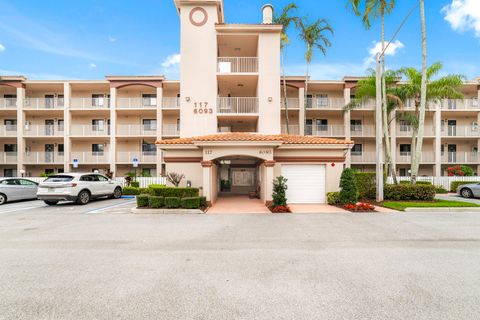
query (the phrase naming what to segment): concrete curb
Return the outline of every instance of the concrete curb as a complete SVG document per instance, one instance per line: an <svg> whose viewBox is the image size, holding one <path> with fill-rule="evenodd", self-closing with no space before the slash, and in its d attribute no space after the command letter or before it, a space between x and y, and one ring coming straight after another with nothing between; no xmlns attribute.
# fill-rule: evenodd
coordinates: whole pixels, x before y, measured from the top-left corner
<svg viewBox="0 0 480 320"><path fill-rule="evenodd" d="M160 209L162 208L156 209L145 209L133 208L132 207L131 212L137 214L201 214L205 213L202 210L198 209Z"/></svg>
<svg viewBox="0 0 480 320"><path fill-rule="evenodd" d="M480 207L440 207L434 208L436 207L432 207L430 208L407 208L406 207L405 212L414 212L412 213L419 212L437 212L441 213L446 212L450 212L454 213L459 212L480 212Z"/></svg>

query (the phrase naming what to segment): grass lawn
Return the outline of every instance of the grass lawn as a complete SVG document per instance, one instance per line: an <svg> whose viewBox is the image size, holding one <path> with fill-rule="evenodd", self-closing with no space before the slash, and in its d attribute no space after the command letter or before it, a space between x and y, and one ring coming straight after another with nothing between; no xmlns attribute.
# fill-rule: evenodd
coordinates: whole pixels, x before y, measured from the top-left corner
<svg viewBox="0 0 480 320"><path fill-rule="evenodd" d="M426 207L430 208L447 207L480 207L479 205L472 203L456 201L444 200L436 200L432 202L418 201L419 202L411 201L387 201L383 202L383 206L391 209L403 211L407 208L412 207Z"/></svg>

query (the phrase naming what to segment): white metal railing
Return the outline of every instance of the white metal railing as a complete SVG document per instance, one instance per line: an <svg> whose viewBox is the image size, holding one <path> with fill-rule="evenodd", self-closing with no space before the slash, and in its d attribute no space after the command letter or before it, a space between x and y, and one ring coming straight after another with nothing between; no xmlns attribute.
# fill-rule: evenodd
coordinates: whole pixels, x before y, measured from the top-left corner
<svg viewBox="0 0 480 320"><path fill-rule="evenodd" d="M325 137L335 137L344 136L345 134L345 127L342 125L306 125L306 135L311 135Z"/></svg>
<svg viewBox="0 0 480 320"><path fill-rule="evenodd" d="M55 125L25 125L24 128L23 133L24 131L24 136L29 137L50 136L63 137L64 135L64 128L63 126Z"/></svg>
<svg viewBox="0 0 480 320"><path fill-rule="evenodd" d="M0 164L15 164L17 161L17 152L0 152Z"/></svg>
<svg viewBox="0 0 480 320"><path fill-rule="evenodd" d="M133 109L156 108L157 106L157 99L153 97L121 97L116 99L116 108L119 109Z"/></svg>
<svg viewBox="0 0 480 320"><path fill-rule="evenodd" d="M476 109L480 109L480 106L478 98L469 98L465 99L446 99L441 102L441 108L445 110L461 110Z"/></svg>
<svg viewBox="0 0 480 320"><path fill-rule="evenodd" d="M110 135L110 129L109 125L72 125L70 130L70 134L73 136L103 136Z"/></svg>
<svg viewBox="0 0 480 320"><path fill-rule="evenodd" d="M404 164L407 163L407 164L411 163L412 157L412 153L410 152L397 152L396 159L396 163ZM420 162L423 163L434 163L435 161L435 155L433 151L431 152L422 152L420 158Z"/></svg>
<svg viewBox="0 0 480 320"><path fill-rule="evenodd" d="M70 101L70 109L76 109L80 110L85 109L106 109L110 108L110 98L105 97L101 97L95 98L89 97L91 98L71 98Z"/></svg>
<svg viewBox="0 0 480 320"><path fill-rule="evenodd" d="M13 137L17 136L17 125L0 125L0 137Z"/></svg>
<svg viewBox="0 0 480 320"><path fill-rule="evenodd" d="M287 98L287 107L289 110L292 109L299 109L300 107L299 103L299 99L297 98ZM285 108L285 100L283 97L281 100L281 106L284 110Z"/></svg>
<svg viewBox="0 0 480 320"><path fill-rule="evenodd" d="M290 136L291 135L298 135L300 134L299 129L299 125L289 125L288 127ZM287 134L287 126L284 124L282 124L281 127L281 133L283 134Z"/></svg>
<svg viewBox="0 0 480 320"><path fill-rule="evenodd" d="M443 137L480 137L480 129L478 126L474 127L470 125L448 125L442 127L441 133Z"/></svg>
<svg viewBox="0 0 480 320"><path fill-rule="evenodd" d="M307 108L310 109L336 109L340 110L344 108L345 106L345 100L342 98L335 98L321 97L318 97L314 98L307 98L306 102L307 104Z"/></svg>
<svg viewBox="0 0 480 320"><path fill-rule="evenodd" d="M137 177L135 180L139 182L141 188L147 188L148 186L153 184L166 185L167 182L165 177ZM126 181L124 177L118 177L114 179L123 185L121 186L126 186Z"/></svg>
<svg viewBox="0 0 480 320"><path fill-rule="evenodd" d="M180 135L180 131L178 126L175 124L164 124L162 127L162 135L165 136L178 136Z"/></svg>
<svg viewBox="0 0 480 320"><path fill-rule="evenodd" d="M218 73L254 73L258 72L258 57L218 57Z"/></svg>
<svg viewBox="0 0 480 320"><path fill-rule="evenodd" d="M217 100L217 112L220 114L254 114L258 113L258 97L219 97Z"/></svg>
<svg viewBox="0 0 480 320"><path fill-rule="evenodd" d="M413 133L413 129L412 126L408 125L397 125L396 133L397 137L411 137ZM429 126L428 125L424 126L424 136L428 137L435 136L435 130L433 126Z"/></svg>
<svg viewBox="0 0 480 320"><path fill-rule="evenodd" d="M63 109L65 104L64 98L29 98L29 97L25 99L23 108L29 110L34 110L55 109Z"/></svg>
<svg viewBox="0 0 480 320"><path fill-rule="evenodd" d="M442 155L441 159L442 163L455 164L466 164L464 163L474 164L478 163L480 158L478 153L474 152L444 152Z"/></svg>
<svg viewBox="0 0 480 320"><path fill-rule="evenodd" d="M123 124L121 125L117 125L117 128L116 135L122 135L126 136L137 135L147 135L156 136L157 128L157 127L153 125L131 124Z"/></svg>
<svg viewBox="0 0 480 320"><path fill-rule="evenodd" d="M17 98L0 98L0 109L16 109Z"/></svg>
<svg viewBox="0 0 480 320"><path fill-rule="evenodd" d="M351 125L350 128L351 136L354 137L370 137L375 136L375 126L373 125Z"/></svg>
<svg viewBox="0 0 480 320"><path fill-rule="evenodd" d="M157 155L156 151L145 151L143 152L117 152L117 160L116 158L117 163L132 163L134 158L138 159L139 163L156 163L157 159Z"/></svg>
<svg viewBox="0 0 480 320"><path fill-rule="evenodd" d="M64 161L64 156L63 152L55 152L51 151L53 152L26 152L24 156L24 162L30 164L62 164Z"/></svg>
<svg viewBox="0 0 480 320"><path fill-rule="evenodd" d="M162 100L162 108L167 109L179 109L180 107L180 98L178 97L163 97Z"/></svg>
<svg viewBox="0 0 480 320"><path fill-rule="evenodd" d="M105 164L110 162L109 155L109 150L102 152L72 152L70 158L70 159L73 163L73 160L77 160L79 165L86 164Z"/></svg>

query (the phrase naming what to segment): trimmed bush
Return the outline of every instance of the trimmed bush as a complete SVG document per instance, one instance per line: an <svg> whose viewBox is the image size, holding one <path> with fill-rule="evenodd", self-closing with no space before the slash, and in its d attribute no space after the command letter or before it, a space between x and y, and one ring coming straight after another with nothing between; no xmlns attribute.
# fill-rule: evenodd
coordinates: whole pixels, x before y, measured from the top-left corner
<svg viewBox="0 0 480 320"><path fill-rule="evenodd" d="M137 181L132 181L130 184L131 187L139 188L140 187L140 183Z"/></svg>
<svg viewBox="0 0 480 320"><path fill-rule="evenodd" d="M359 193L359 199L376 199L376 174L373 172L354 172L354 176L357 189Z"/></svg>
<svg viewBox="0 0 480 320"><path fill-rule="evenodd" d="M416 185L431 185L433 184L429 181L418 181L417 180Z"/></svg>
<svg viewBox="0 0 480 320"><path fill-rule="evenodd" d="M144 194L142 195L137 195L136 199L137 203L137 207L148 207L149 205L149 196Z"/></svg>
<svg viewBox="0 0 480 320"><path fill-rule="evenodd" d="M164 205L164 199L163 197L151 196L151 194L148 198L149 202L149 207L152 208L162 208Z"/></svg>
<svg viewBox="0 0 480 320"><path fill-rule="evenodd" d="M180 198L189 197L198 197L199 195L199 189L197 188L177 188L173 187L157 186L149 186L149 188L154 196L161 196L166 198L169 197L176 197Z"/></svg>
<svg viewBox="0 0 480 320"><path fill-rule="evenodd" d="M181 207L187 209L198 209L200 206L200 197L187 197L181 199Z"/></svg>
<svg viewBox="0 0 480 320"><path fill-rule="evenodd" d="M456 192L456 190L458 187L458 186L462 185L475 183L479 183L479 181L452 181L450 185L450 191L452 192Z"/></svg>
<svg viewBox="0 0 480 320"><path fill-rule="evenodd" d="M407 201L411 200L428 201L432 201L435 196L435 187L432 185L419 185L403 184L395 185L391 184L387 184L384 188L384 198L387 200L396 200Z"/></svg>
<svg viewBox="0 0 480 320"><path fill-rule="evenodd" d="M165 203L165 207L168 208L178 208L181 206L181 202L180 198L176 197L165 197L164 201Z"/></svg>
<svg viewBox="0 0 480 320"><path fill-rule="evenodd" d="M282 176L277 176L273 181L272 203L272 207L283 206L287 206L286 190L288 189L287 183L287 179L286 178Z"/></svg>
<svg viewBox="0 0 480 320"><path fill-rule="evenodd" d="M354 170L348 168L344 169L341 176L340 185L341 190L339 194L339 199L341 204L350 204L358 202L359 193L355 181Z"/></svg>
<svg viewBox="0 0 480 320"><path fill-rule="evenodd" d="M124 195L137 195L141 194L140 189L135 187L131 187L125 186L124 188L123 186L122 193Z"/></svg>
<svg viewBox="0 0 480 320"><path fill-rule="evenodd" d="M436 194L444 194L448 193L448 191L442 187L440 187L436 186L435 189Z"/></svg>
<svg viewBox="0 0 480 320"><path fill-rule="evenodd" d="M330 205L338 205L340 202L340 193L338 192L331 192L327 193L327 203Z"/></svg>
<svg viewBox="0 0 480 320"><path fill-rule="evenodd" d="M139 188L139 194L143 194L154 195L151 189L147 188Z"/></svg>

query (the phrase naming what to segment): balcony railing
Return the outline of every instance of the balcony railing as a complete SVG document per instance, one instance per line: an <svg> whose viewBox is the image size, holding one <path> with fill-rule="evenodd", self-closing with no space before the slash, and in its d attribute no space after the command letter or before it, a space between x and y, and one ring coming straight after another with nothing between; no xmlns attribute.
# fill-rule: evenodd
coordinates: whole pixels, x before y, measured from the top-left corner
<svg viewBox="0 0 480 320"><path fill-rule="evenodd" d="M71 130L70 132L71 136L106 136L110 135L110 129L109 125L73 125L71 126Z"/></svg>
<svg viewBox="0 0 480 320"><path fill-rule="evenodd" d="M119 97L121 98L117 98L116 104L116 108L119 109L144 109L153 108L153 109L157 108L157 99L152 97L139 98L129 97Z"/></svg>
<svg viewBox="0 0 480 320"><path fill-rule="evenodd" d="M354 137L370 137L375 136L375 126L373 125L351 125L350 128L351 136Z"/></svg>
<svg viewBox="0 0 480 320"><path fill-rule="evenodd" d="M129 125L117 125L117 129L116 134L119 136L132 136L137 135L148 136L156 136L156 132L157 130L156 126L149 125L133 124L132 125L128 124Z"/></svg>
<svg viewBox="0 0 480 320"><path fill-rule="evenodd" d="M441 102L441 108L444 110L461 110L476 109L480 109L480 104L478 99L476 98L470 99L446 99Z"/></svg>
<svg viewBox="0 0 480 320"><path fill-rule="evenodd" d="M344 108L345 106L345 100L342 98L330 98L326 97L324 98L319 97L315 98L308 98L307 101L307 108L310 109L335 109L340 110Z"/></svg>
<svg viewBox="0 0 480 320"><path fill-rule="evenodd" d="M375 152L364 152L352 151L351 154L351 162L354 163L375 163L376 161Z"/></svg>
<svg viewBox="0 0 480 320"><path fill-rule="evenodd" d="M220 97L217 101L217 113L222 114L258 114L258 97Z"/></svg>
<svg viewBox="0 0 480 320"><path fill-rule="evenodd" d="M110 162L109 155L109 151L105 151L103 152L72 152L71 155L71 161L77 160L79 165L86 164L106 164Z"/></svg>
<svg viewBox="0 0 480 320"><path fill-rule="evenodd" d="M0 125L0 137L13 137L17 136L17 125Z"/></svg>
<svg viewBox="0 0 480 320"><path fill-rule="evenodd" d="M306 133L307 135L311 135L325 137L340 137L345 135L344 125L306 125Z"/></svg>
<svg viewBox="0 0 480 320"><path fill-rule="evenodd" d="M26 98L24 102L24 104L23 108L29 110L37 110L58 109L63 109L65 104L64 98Z"/></svg>
<svg viewBox="0 0 480 320"><path fill-rule="evenodd" d="M289 134L292 135L298 135L300 134L299 129L299 125L290 125L288 126L289 130ZM283 134L287 134L287 126L283 124L281 126L281 133Z"/></svg>
<svg viewBox="0 0 480 320"><path fill-rule="evenodd" d="M258 72L258 57L218 57L218 73L254 73Z"/></svg>
<svg viewBox="0 0 480 320"><path fill-rule="evenodd" d="M298 98L287 98L287 107L289 110L292 109L300 109L299 100ZM281 100L281 105L284 110L285 108L285 100L283 97Z"/></svg>
<svg viewBox="0 0 480 320"><path fill-rule="evenodd" d="M62 152L26 152L24 158L24 162L28 164L63 164L64 160L64 153Z"/></svg>
<svg viewBox="0 0 480 320"><path fill-rule="evenodd" d="M450 125L442 127L441 133L443 137L480 137L480 128L466 125Z"/></svg>
<svg viewBox="0 0 480 320"><path fill-rule="evenodd" d="M17 152L0 152L0 164L16 164L17 162Z"/></svg>
<svg viewBox="0 0 480 320"><path fill-rule="evenodd" d="M397 125L396 133L397 137L412 137L413 131L413 130L412 126L408 125ZM435 136L435 130L433 126L429 126L428 125L424 126L424 136L429 137Z"/></svg>
<svg viewBox="0 0 480 320"><path fill-rule="evenodd" d="M396 156L396 163L405 164L407 164L411 163L412 157L412 153L410 152L398 152ZM431 152L422 152L421 154L420 163L434 163L435 161L435 155L433 151Z"/></svg>
<svg viewBox="0 0 480 320"><path fill-rule="evenodd" d="M17 98L0 98L0 109L16 109Z"/></svg>
<svg viewBox="0 0 480 320"><path fill-rule="evenodd" d="M24 136L27 137L39 137L46 136L59 137L63 137L64 135L64 128L63 126L53 125L26 125L24 128Z"/></svg>
<svg viewBox="0 0 480 320"><path fill-rule="evenodd" d="M180 131L178 126L175 124L164 124L162 127L162 135L164 136L171 137L175 137L180 135Z"/></svg>
<svg viewBox="0 0 480 320"><path fill-rule="evenodd" d="M180 98L178 97L163 97L162 102L162 108L165 109L179 109L180 107Z"/></svg>
<svg viewBox="0 0 480 320"><path fill-rule="evenodd" d="M93 109L93 110L98 109L106 109L110 108L110 99L106 97L100 97L96 98L71 98L70 108L73 109L81 110L88 109L88 110Z"/></svg>
<svg viewBox="0 0 480 320"><path fill-rule="evenodd" d="M457 164L463 164L467 163L474 164L478 164L479 160L480 160L479 153L475 152L444 152L441 157L442 163Z"/></svg>
<svg viewBox="0 0 480 320"><path fill-rule="evenodd" d="M138 160L140 164L141 163L156 163L157 159L157 155L156 151L150 151L146 152L117 152L117 160L116 158L117 163L132 163L134 158Z"/></svg>

